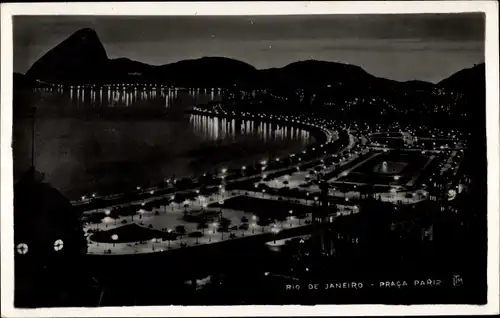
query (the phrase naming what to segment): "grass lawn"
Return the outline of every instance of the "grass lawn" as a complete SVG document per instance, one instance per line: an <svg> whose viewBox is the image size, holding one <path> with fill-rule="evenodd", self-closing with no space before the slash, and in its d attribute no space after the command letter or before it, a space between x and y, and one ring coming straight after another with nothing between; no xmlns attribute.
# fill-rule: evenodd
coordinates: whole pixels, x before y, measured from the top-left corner
<svg viewBox="0 0 500 318"><path fill-rule="evenodd" d="M97 232L91 235L90 239L96 242L109 243L124 243L145 241L150 240L154 238L161 239L165 239L170 238L171 240L175 240L176 234L164 232L152 229L145 228L135 224L131 224L105 231ZM117 239L113 240L114 234Z"/></svg>
<svg viewBox="0 0 500 318"><path fill-rule="evenodd" d="M365 163L351 171L348 175L339 179L338 181L381 184L390 184L401 185L407 183L425 164L428 161L429 157L418 152L390 151L390 152L382 154L365 162ZM393 178L397 176L398 179Z"/></svg>
<svg viewBox="0 0 500 318"><path fill-rule="evenodd" d="M298 215L312 212L314 208L312 207L286 201L265 199L243 196L237 196L224 201L223 205L216 203L209 205L209 207L222 207L228 209L243 210L246 212L252 213L258 216L274 218L286 216L290 215L289 211L291 210L293 215Z"/></svg>

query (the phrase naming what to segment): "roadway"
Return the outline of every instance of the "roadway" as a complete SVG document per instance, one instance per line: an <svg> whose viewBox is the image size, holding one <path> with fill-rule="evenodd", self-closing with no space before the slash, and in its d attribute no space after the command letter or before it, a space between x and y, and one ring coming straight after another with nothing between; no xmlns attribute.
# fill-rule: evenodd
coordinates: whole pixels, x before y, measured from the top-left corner
<svg viewBox="0 0 500 318"><path fill-rule="evenodd" d="M226 191L223 187L218 194L213 194L206 197L199 196L197 200L187 201L181 205L173 202L158 208L154 208L150 211L139 210L137 215L120 217L116 219L106 217L99 223L86 224L85 231L108 230L122 226L125 220L128 224L134 223L144 227L162 231L172 230L181 225L185 227L187 234L198 231L203 232L203 237L190 237L186 235L174 241L154 239L144 242L122 243L101 243L95 242L88 236L88 253L96 255L109 254L136 254L158 252L205 244L213 244L229 240L264 234L277 234L283 230L306 226L306 221L310 219L311 213L302 220L292 216L281 222L267 226L261 226L257 225L253 214L240 210L208 207L210 204L217 203L238 196L246 196L276 200L282 200L283 196L273 195L255 191L239 190ZM201 210L211 212L221 212L224 217L230 220L232 226L241 224L242 217L246 216L249 221L249 229L239 229L231 231L233 238L229 233L217 232L217 223L209 224L207 229L197 230L197 223L187 222L182 219L185 213L195 213ZM288 181L288 187L292 188L297 187L301 190L310 193L320 192L318 186L314 185L305 188L299 186L307 178L307 173L299 168L312 163L319 163L333 154L326 155L302 162L297 165L299 171L265 182L269 186L279 187L284 186L284 180ZM107 212L114 207L124 207L145 204L177 195L183 193L192 192L192 189L158 195L154 195L158 188L143 189L143 192L151 194L147 198L101 208L84 212L87 214ZM425 190L417 190L409 197L407 192L375 193L380 200L388 202L415 203L427 199L428 195ZM339 216L359 212L348 203L349 200L359 198L361 193L357 191L341 192L334 189L329 191L329 196L343 198L347 204L338 204ZM368 148L365 149L338 164L337 167L325 167L323 172L328 173L351 162L366 153ZM354 148L358 141L349 131L349 143L335 154L339 155ZM255 179L259 174L232 179L226 179L226 185L233 184ZM315 204L314 200L294 198L284 198L305 206L311 206ZM264 174L280 173L290 170L290 166L267 171ZM329 130L327 142L333 142L337 136L337 131ZM228 177L223 170L217 177ZM350 168L354 169L357 165Z"/></svg>

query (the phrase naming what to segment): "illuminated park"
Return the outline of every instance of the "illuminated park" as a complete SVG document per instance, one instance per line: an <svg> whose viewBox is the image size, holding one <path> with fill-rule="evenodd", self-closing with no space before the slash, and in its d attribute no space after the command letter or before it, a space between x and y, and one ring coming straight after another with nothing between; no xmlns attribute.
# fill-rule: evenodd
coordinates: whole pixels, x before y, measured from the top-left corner
<svg viewBox="0 0 500 318"><path fill-rule="evenodd" d="M263 70L230 57L203 57L160 65L151 65L123 58L110 58L94 29L81 29L37 59L26 74L14 73L13 151L14 165L14 250L16 269L16 298L20 307L67 306L246 305L321 304L438 303L469 303L483 300L483 271L486 210L486 164L484 64L462 69L435 83L423 81L398 81L376 76L355 65L309 59ZM446 280L442 288L428 289L415 301L411 293L421 292L427 283L399 289L392 282ZM303 289L321 282L333 287L321 292ZM464 280L463 288L451 284L451 277Z"/></svg>

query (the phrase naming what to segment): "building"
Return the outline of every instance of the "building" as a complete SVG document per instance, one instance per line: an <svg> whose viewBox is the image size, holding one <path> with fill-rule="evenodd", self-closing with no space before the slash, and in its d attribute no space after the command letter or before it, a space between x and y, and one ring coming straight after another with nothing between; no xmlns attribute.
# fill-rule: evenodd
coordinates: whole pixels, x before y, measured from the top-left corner
<svg viewBox="0 0 500 318"><path fill-rule="evenodd" d="M331 214L336 212L329 206L328 201L328 197L329 187L327 181L320 181L320 186L321 192L320 196L319 205L313 213L312 223L313 227L313 238L317 251L323 255L332 255L334 252L334 248L330 233L329 225L332 221Z"/></svg>
<svg viewBox="0 0 500 318"><path fill-rule="evenodd" d="M80 217L75 213L71 204L61 193L43 181L43 175L31 167L14 187L14 221L15 307L30 307L71 305L71 297L74 289L78 289L78 280L82 277L80 267L83 263L83 258L86 253L87 244L80 221Z"/></svg>

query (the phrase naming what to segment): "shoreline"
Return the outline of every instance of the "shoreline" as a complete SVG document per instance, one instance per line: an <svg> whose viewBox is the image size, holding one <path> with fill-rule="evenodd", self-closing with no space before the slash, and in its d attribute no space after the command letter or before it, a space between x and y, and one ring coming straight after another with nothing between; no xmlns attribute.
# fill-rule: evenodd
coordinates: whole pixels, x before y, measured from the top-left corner
<svg viewBox="0 0 500 318"><path fill-rule="evenodd" d="M221 114L215 114L211 112L193 109L184 113L188 114L199 115L213 117L246 120L251 120L255 122L271 122L286 125L289 127L296 127L302 129L307 130L311 133L314 141L301 149L305 149L308 147L313 147L319 144L329 142L334 138L331 133L325 128L310 124L291 122L287 120L266 119L256 116L229 116ZM121 193L110 193L103 196L95 197L106 200L107 197L114 198ZM180 179L185 178L192 179L196 178L196 175L191 174L189 175L179 175L176 177ZM86 203L81 203L81 200L72 200L71 203L75 206L80 207ZM144 191L147 192L152 189L157 188L157 186L151 186L153 187L144 188ZM254 162L260 158L255 158L248 163ZM214 165L214 167L221 165L223 163ZM235 167L227 167L231 169Z"/></svg>

